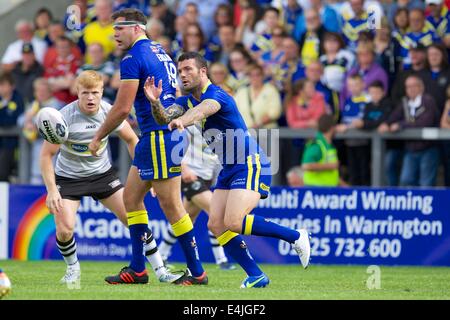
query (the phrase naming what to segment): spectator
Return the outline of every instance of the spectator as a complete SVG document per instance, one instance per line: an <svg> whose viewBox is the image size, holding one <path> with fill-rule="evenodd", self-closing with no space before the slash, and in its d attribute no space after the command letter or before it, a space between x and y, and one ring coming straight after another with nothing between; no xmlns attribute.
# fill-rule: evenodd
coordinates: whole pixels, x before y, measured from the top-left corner
<svg viewBox="0 0 450 320"><path fill-rule="evenodd" d="M219 46L222 44L220 40L220 28L223 26L233 26L233 38L234 38L233 14L230 4L220 4L214 14L214 18L215 30L209 40L210 43L214 45ZM235 39L233 39L234 44Z"/></svg>
<svg viewBox="0 0 450 320"><path fill-rule="evenodd" d="M398 67L399 63L395 60L395 41L392 41L391 35L391 31L388 22L385 18L381 19L381 23L380 28L375 29L375 36L373 41L374 45L374 49L376 58L376 63L380 65L385 71L388 76L388 88L391 88L391 86L394 81L399 68Z"/></svg>
<svg viewBox="0 0 450 320"><path fill-rule="evenodd" d="M230 78L228 68L223 64L219 62L217 62L212 64L209 68L210 78L213 84L214 84L220 87L225 91L231 95L233 96L235 92L233 91L232 86L230 83Z"/></svg>
<svg viewBox="0 0 450 320"><path fill-rule="evenodd" d="M249 64L253 62L251 57L245 48L240 46L236 46L230 54L230 81L233 91L237 92L238 89L244 86L248 85L249 81L246 71Z"/></svg>
<svg viewBox="0 0 450 320"><path fill-rule="evenodd" d="M405 81L406 95L390 116L385 124L383 124L379 131L383 132L387 131L394 132L407 128L413 128L436 127L439 123L439 115L433 97L426 94L424 84L421 78L416 75L410 75ZM405 142L405 155L400 177L400 186L418 186L427 187L434 186L436 182L437 169L439 164L439 152L434 142L425 140L409 140Z"/></svg>
<svg viewBox="0 0 450 320"><path fill-rule="evenodd" d="M210 51L206 44L204 35L198 23L194 23L192 24L188 24L183 35L183 40L181 49L182 51L175 53L176 58L184 52L197 52L201 54L208 62L212 62L214 57L213 52Z"/></svg>
<svg viewBox="0 0 450 320"><path fill-rule="evenodd" d="M174 22L176 18L175 14L171 11L165 1L161 0L150 0L151 12L151 18L157 19L163 23L166 36L172 39L174 38L176 33L175 30Z"/></svg>
<svg viewBox="0 0 450 320"><path fill-rule="evenodd" d="M272 37L273 29L279 25L280 17L280 13L278 9L273 7L268 7L265 11L264 15L263 20L258 23L255 28L256 28L258 35L255 41L251 47L251 53L254 59L258 59L262 54L269 51L273 49Z"/></svg>
<svg viewBox="0 0 450 320"><path fill-rule="evenodd" d="M320 62L323 66L323 75L321 79L325 86L336 92L340 92L344 86L346 70L350 70L354 63L355 59L353 53L345 49L345 44L341 36L337 33L328 32L324 35L323 42L323 47L324 53L320 58Z"/></svg>
<svg viewBox="0 0 450 320"><path fill-rule="evenodd" d="M340 185L339 170L339 162L336 149L333 145L332 142L335 131L335 123L332 115L323 115L319 118L318 125L318 131L315 138L306 145L302 158L303 181L305 186L323 186L334 187Z"/></svg>
<svg viewBox="0 0 450 320"><path fill-rule="evenodd" d="M266 76L270 78L272 74L274 74L276 68L281 62L283 58L284 53L282 45L283 45L283 40L288 36L283 27L278 26L274 28L272 35L273 49L270 51L266 52L261 55L259 63L264 67L265 72Z"/></svg>
<svg viewBox="0 0 450 320"><path fill-rule="evenodd" d="M214 61L224 63L222 64L228 65L231 51L233 50L236 45L235 39L234 28L232 25L220 25L218 34L219 38L219 45L216 47L214 55ZM212 43L208 50L215 50L211 47Z"/></svg>
<svg viewBox="0 0 450 320"><path fill-rule="evenodd" d="M187 23L190 24L199 23L199 15L198 4L194 2L190 1L185 6L184 14L180 12L181 3L179 9L178 16L183 15L186 19Z"/></svg>
<svg viewBox="0 0 450 320"><path fill-rule="evenodd" d="M71 94L70 89L72 83L75 77L75 75L80 65L80 61L70 52L73 45L72 41L64 35L57 40L55 47L57 55L54 60L46 59L46 64L44 64L44 70L45 68L44 77L48 80L55 98L59 101L66 104L76 100L76 96Z"/></svg>
<svg viewBox="0 0 450 320"><path fill-rule="evenodd" d="M375 60L375 54L373 46L371 43L361 43L358 47L356 52L357 54L357 65L350 70L347 77L357 74L361 76L364 82L364 89L367 90L369 85L376 80L380 80L383 84L386 93L388 90L388 78L386 73L383 68L378 65ZM345 85L342 91L340 99L341 101L341 107L343 107L343 102L349 97L349 93L347 88Z"/></svg>
<svg viewBox="0 0 450 320"><path fill-rule="evenodd" d="M304 33L300 35L299 45L300 49L300 54L302 61L305 66L308 66L310 62L314 61L319 59L320 55L323 54L322 45L321 45L324 35L327 30L322 23L320 19L319 12L313 9L305 11L306 29Z"/></svg>
<svg viewBox="0 0 450 320"><path fill-rule="evenodd" d="M410 49L411 65L411 69L400 71L396 78L391 90L391 97L394 105L397 106L401 101L405 94L405 82L407 77L412 74L417 74L421 76L424 83L426 84L429 79L425 78L425 73L420 71L425 70L426 66L427 55L425 46L419 43Z"/></svg>
<svg viewBox="0 0 450 320"><path fill-rule="evenodd" d="M183 41L183 36L187 27L188 23L186 18L183 16L177 16L174 22L174 26L176 34L175 33L175 38L172 43L172 50L171 48L172 53L172 57L175 57L177 53L182 51Z"/></svg>
<svg viewBox="0 0 450 320"><path fill-rule="evenodd" d="M111 61L107 61L104 57L103 47L98 43L93 43L88 46L87 52L91 57L92 63L82 65L77 71L76 75L78 75L82 72L88 70L93 70L99 73L103 78L104 84L103 89L104 87L103 98L111 103L115 100L116 90L110 87L110 82L115 72L113 63ZM71 87L71 92L75 97L77 94L76 81L73 81Z"/></svg>
<svg viewBox="0 0 450 320"><path fill-rule="evenodd" d="M242 10L240 17L239 22L236 29L236 43L243 43L245 47L250 51L251 47L256 40L258 36L255 29L257 23L259 19L259 8L254 0L245 1L241 4Z"/></svg>
<svg viewBox="0 0 450 320"><path fill-rule="evenodd" d="M39 164L40 151L43 141L43 139L39 137L36 127L34 123L34 119L39 110L45 107L50 107L59 110L63 105L54 98L48 81L44 78L37 78L33 83L33 87L35 100L30 103L30 106L25 113L23 124L23 133L27 139L32 144L31 159L32 159L31 168L30 183L37 185L43 184L41 172Z"/></svg>
<svg viewBox="0 0 450 320"><path fill-rule="evenodd" d="M350 0L349 2L353 12L353 16L344 16L342 31L347 48L352 51L356 50L358 44L359 34L364 31L370 30L368 24L368 15L364 7L365 1L363 0Z"/></svg>
<svg viewBox="0 0 450 320"><path fill-rule="evenodd" d="M358 73L347 78L347 86L350 92L350 96L345 101L341 117L341 124L338 125L336 129L339 132L344 132L349 129L356 128L359 122L363 117L365 108L369 101L368 97L364 91L365 85L363 79ZM345 142L347 152L349 179L350 185L361 186L366 186L370 185L370 154L369 141L362 139L346 139Z"/></svg>
<svg viewBox="0 0 450 320"><path fill-rule="evenodd" d="M406 13L406 20L408 19L407 15L409 10L416 9L424 10L425 8L423 1L419 0L403 0L399 1L393 1L389 4L388 4L386 9L388 21L391 23L391 27L398 27L396 20L400 11L402 16L402 21L404 21L403 18L404 13ZM407 26L400 28L406 31Z"/></svg>
<svg viewBox="0 0 450 320"><path fill-rule="evenodd" d="M426 0L427 7L429 10L429 14L426 19L428 23L432 26L433 29L441 39L444 43L447 48L450 48L450 12L446 6L444 5L443 0Z"/></svg>
<svg viewBox="0 0 450 320"><path fill-rule="evenodd" d="M146 29L146 33L147 35L151 40L158 41L158 39L165 34L165 28L162 22L159 20L155 18L149 18L147 21Z"/></svg>
<svg viewBox="0 0 450 320"><path fill-rule="evenodd" d="M305 72L306 74L306 78L311 81L315 84L315 89L319 92L323 94L325 100L328 113L332 113L335 117L336 121L338 121L340 116L339 101L339 92L331 90L328 86L324 84L322 80L324 72L323 69L323 65L318 61L314 61L307 67Z"/></svg>
<svg viewBox="0 0 450 320"><path fill-rule="evenodd" d="M286 178L288 186L291 187L300 187L304 186L303 177L304 172L301 168L301 166L295 166L288 170L286 174Z"/></svg>
<svg viewBox="0 0 450 320"><path fill-rule="evenodd" d="M405 70L411 68L411 58L409 52L411 48L418 45L419 43L427 47L435 42L441 42L441 41L437 34L430 28L426 26L426 22L425 15L423 11L419 9L414 9L409 12L409 32L407 32L400 43L400 56L402 60L403 67Z"/></svg>
<svg viewBox="0 0 450 320"><path fill-rule="evenodd" d="M24 43L30 43L33 45L34 51L36 58L39 63L43 63L45 52L46 54L47 47L46 43L35 36L34 35L33 27L31 23L25 20L21 20L16 23L15 27L16 35L18 40L14 41L13 43L9 44L2 58L2 70L6 72L10 71L14 68L16 64L22 60L22 48Z"/></svg>
<svg viewBox="0 0 450 320"><path fill-rule="evenodd" d="M297 20L302 15L303 11L302 7L299 4L297 0L288 0L284 3L283 8L284 16L284 24L286 28L287 33L291 35L293 35Z"/></svg>
<svg viewBox="0 0 450 320"><path fill-rule="evenodd" d="M38 10L35 15L34 20L34 33L36 37L42 40L46 40L47 35L48 33L48 29L50 25L51 21L53 21L53 16L51 12L48 8L43 7Z"/></svg>
<svg viewBox="0 0 450 320"><path fill-rule="evenodd" d="M287 122L290 128L302 129L311 128L317 128L318 121L321 116L326 113L326 104L323 95L315 89L315 84L311 81L303 79L295 82L293 89L293 95L287 103L287 107L286 114Z"/></svg>
<svg viewBox="0 0 450 320"><path fill-rule="evenodd" d="M95 12L97 20L93 22L88 23L84 29L83 41L84 41L86 48L93 43L99 43L103 46L104 56L106 58L114 51L116 44L115 45L113 24L111 19L112 11L112 4L111 0L95 0ZM91 63L91 58L87 52L85 59L87 63Z"/></svg>
<svg viewBox="0 0 450 320"><path fill-rule="evenodd" d="M280 95L276 87L269 83L264 83L264 72L262 67L256 64L252 64L247 68L247 72L249 80L249 86L243 87L238 90L235 96L236 103L243 118L248 128L273 128L277 127L277 121L281 114L282 110Z"/></svg>
<svg viewBox="0 0 450 320"><path fill-rule="evenodd" d="M296 40L300 40L302 35L307 31L307 26L308 22L306 16L306 11L312 10L318 13L318 19L326 30L333 32L340 32L340 23L338 15L335 10L331 8L328 4L324 4L322 0L310 0L311 7L298 16L295 24L295 28L293 34Z"/></svg>
<svg viewBox="0 0 450 320"><path fill-rule="evenodd" d="M47 39L49 46L44 58L43 66L47 65L52 64L57 57L57 52L55 44L58 39L65 36L65 32L64 27L59 21L52 21L49 27L49 31ZM77 45L71 45L71 54L78 60L80 61L84 58L80 49Z"/></svg>
<svg viewBox="0 0 450 320"><path fill-rule="evenodd" d="M25 43L22 48L22 61L17 64L11 73L15 83L21 84L16 89L22 97L25 104L26 104L32 101L34 97L33 91L33 83L35 79L42 76L44 72L43 68L36 60L34 53L33 47L31 43Z"/></svg>
<svg viewBox="0 0 450 320"><path fill-rule="evenodd" d="M15 89L15 85L12 76L8 73L2 72L0 75L0 128L5 129L13 129L17 127L18 117L24 112L24 106L22 98L19 93ZM16 165L14 152L18 145L18 139L15 137L0 137L0 181L8 181Z"/></svg>
<svg viewBox="0 0 450 320"><path fill-rule="evenodd" d="M393 21L393 27L392 36L397 42L401 42L403 38L406 34L408 32L409 22L409 13L408 9L404 8L399 8L395 13ZM391 21L393 20L389 20L387 21Z"/></svg>
<svg viewBox="0 0 450 320"><path fill-rule="evenodd" d="M356 119L353 124L355 128L359 129L370 130L376 129L380 124L386 121L391 112L393 108L392 103L389 98L385 95L383 84L377 80L370 84L368 90L370 101L364 109L364 114L362 119Z"/></svg>
<svg viewBox="0 0 450 320"><path fill-rule="evenodd" d="M444 167L444 178L445 186L449 187L450 185L450 141L443 141L443 151L444 159L443 163ZM448 129L450 129L450 84L447 88L446 92L447 96L447 100L445 106L444 111L442 114L440 124L441 128Z"/></svg>
<svg viewBox="0 0 450 320"><path fill-rule="evenodd" d="M436 105L440 113L441 114L445 106L446 100L446 90L450 82L450 69L448 59L447 51L443 44L438 43L434 43L427 48L427 54L426 69L420 72L426 74L422 77L429 82L425 85L425 92L431 95L435 99Z"/></svg>
<svg viewBox="0 0 450 320"><path fill-rule="evenodd" d="M282 62L275 69L274 73L272 75L272 80L277 88L281 91L282 98L283 102L285 97L290 95L292 90L292 84L298 80L304 78L305 74L304 67L299 57L299 49L298 45L295 40L291 37L285 37L282 43L282 47L284 54L280 62Z"/></svg>
<svg viewBox="0 0 450 320"><path fill-rule="evenodd" d="M215 26L214 15L219 5L229 3L225 0L194 0L196 1L188 0L181 0L178 7L177 14L180 15L184 13L187 16L190 23L197 22L201 25L202 30L205 35L205 39L209 39L216 30ZM190 18L191 12L188 11L193 11L192 14L193 16L191 21ZM197 12L193 13L196 8ZM195 18L195 21L192 20ZM201 8L201 10L197 9Z"/></svg>

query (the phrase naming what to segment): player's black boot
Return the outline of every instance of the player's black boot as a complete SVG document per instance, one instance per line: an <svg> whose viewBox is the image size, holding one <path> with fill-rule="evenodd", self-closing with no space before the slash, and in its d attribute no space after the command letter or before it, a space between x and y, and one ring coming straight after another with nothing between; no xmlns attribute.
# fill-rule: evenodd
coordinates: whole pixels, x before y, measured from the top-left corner
<svg viewBox="0 0 450 320"><path fill-rule="evenodd" d="M206 272L203 272L203 274L197 277L192 276L192 275L189 270L190 269L187 269L184 275L180 278L173 282L173 284L186 286L195 285L207 285L208 283L208 278Z"/></svg>
<svg viewBox="0 0 450 320"><path fill-rule="evenodd" d="M110 276L106 277L104 280L110 284L144 284L148 283L148 275L147 270L145 270L139 273L136 272L128 266L122 268L118 275Z"/></svg>

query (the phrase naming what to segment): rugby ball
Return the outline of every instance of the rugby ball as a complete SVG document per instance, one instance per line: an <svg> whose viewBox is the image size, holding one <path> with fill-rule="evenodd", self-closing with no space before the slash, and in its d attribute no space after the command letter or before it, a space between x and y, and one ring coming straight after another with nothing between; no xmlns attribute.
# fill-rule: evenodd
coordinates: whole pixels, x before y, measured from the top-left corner
<svg viewBox="0 0 450 320"><path fill-rule="evenodd" d="M5 273L0 269L0 298L1 300L4 296L8 295L11 290L11 283L9 279Z"/></svg>
<svg viewBox="0 0 450 320"><path fill-rule="evenodd" d="M38 113L35 118L35 123L38 129L40 136L49 142L53 144L59 144L63 143L67 140L69 132L67 123L64 118L62 114L57 110L50 107L46 107L41 109Z"/></svg>

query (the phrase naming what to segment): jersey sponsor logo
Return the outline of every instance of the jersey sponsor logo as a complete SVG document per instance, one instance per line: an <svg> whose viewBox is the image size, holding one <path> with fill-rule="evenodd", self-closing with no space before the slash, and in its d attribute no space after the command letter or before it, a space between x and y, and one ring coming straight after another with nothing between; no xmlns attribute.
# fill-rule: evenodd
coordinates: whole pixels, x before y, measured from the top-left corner
<svg viewBox="0 0 450 320"><path fill-rule="evenodd" d="M150 46L150 50L151 48L152 52L157 53L159 52L159 48L154 46Z"/></svg>
<svg viewBox="0 0 450 320"><path fill-rule="evenodd" d="M71 144L71 147L74 151L79 152L86 152L88 150L88 146L83 144Z"/></svg>
<svg viewBox="0 0 450 320"><path fill-rule="evenodd" d="M117 179L112 182L108 184L111 188L112 189L113 189L120 185L121 183L119 179Z"/></svg>
<svg viewBox="0 0 450 320"><path fill-rule="evenodd" d="M93 129L97 128L96 124L87 124L85 128L86 129Z"/></svg>
<svg viewBox="0 0 450 320"><path fill-rule="evenodd" d="M132 55L128 54L125 56L124 57L122 60L123 61L129 58L132 58Z"/></svg>
<svg viewBox="0 0 450 320"><path fill-rule="evenodd" d="M231 183L231 186L240 185L245 185L246 183L246 179L244 178L240 178L235 180Z"/></svg>
<svg viewBox="0 0 450 320"><path fill-rule="evenodd" d="M264 190L265 191L269 191L270 189L271 188L263 183L260 183L260 189Z"/></svg>
<svg viewBox="0 0 450 320"><path fill-rule="evenodd" d="M175 167L171 167L169 170L170 173L177 173L181 172L181 166L177 166Z"/></svg>

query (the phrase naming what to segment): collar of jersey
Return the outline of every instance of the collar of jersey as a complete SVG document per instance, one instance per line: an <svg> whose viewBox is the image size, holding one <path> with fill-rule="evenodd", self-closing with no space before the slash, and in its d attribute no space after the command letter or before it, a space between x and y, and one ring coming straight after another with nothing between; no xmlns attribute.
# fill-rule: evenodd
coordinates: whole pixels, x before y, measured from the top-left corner
<svg viewBox="0 0 450 320"><path fill-rule="evenodd" d="M208 88L212 83L209 79L207 83L205 86L202 90L203 91L201 91L203 95L207 90Z"/></svg>
<svg viewBox="0 0 450 320"><path fill-rule="evenodd" d="M148 39L148 37L144 35L140 35L142 36L138 37L132 45L131 47L132 47L138 42L142 40L144 40Z"/></svg>

